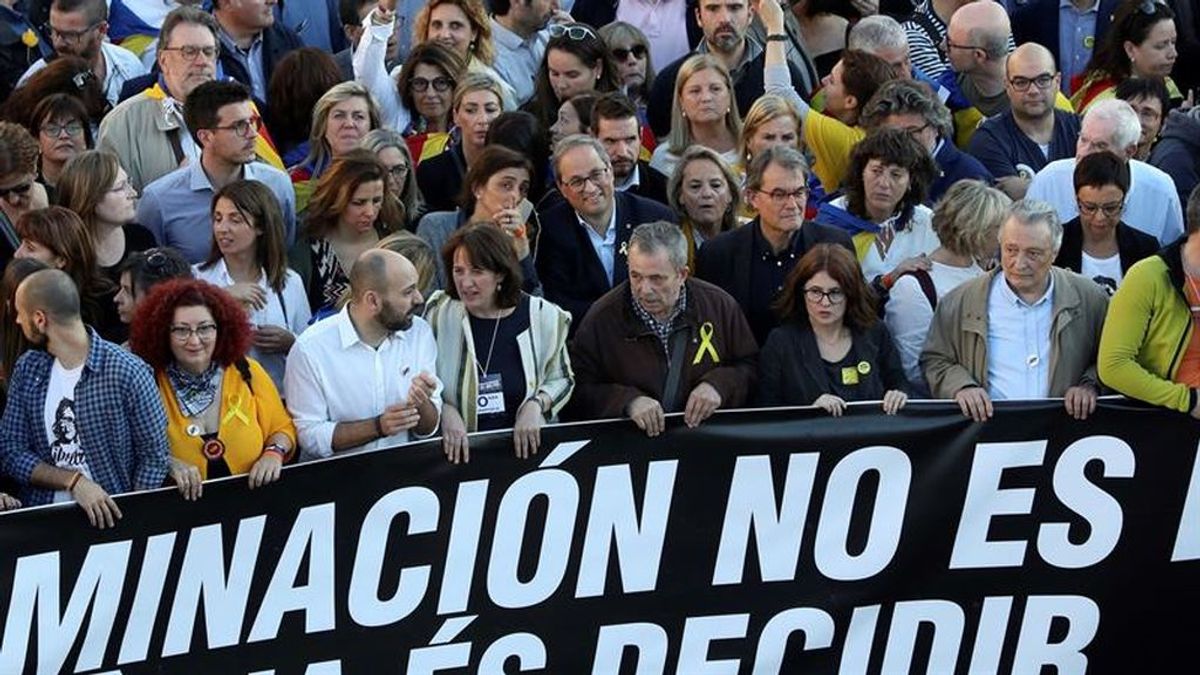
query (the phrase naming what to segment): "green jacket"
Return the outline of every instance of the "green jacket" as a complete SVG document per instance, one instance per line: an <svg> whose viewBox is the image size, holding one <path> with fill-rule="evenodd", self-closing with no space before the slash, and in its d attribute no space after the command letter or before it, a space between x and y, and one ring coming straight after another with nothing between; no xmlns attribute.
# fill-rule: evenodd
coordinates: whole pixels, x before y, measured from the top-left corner
<svg viewBox="0 0 1200 675"><path fill-rule="evenodd" d="M1130 397L1185 413L1190 412L1196 405L1196 390L1173 380L1190 342L1194 323L1183 290L1186 279L1182 268L1181 251L1185 239L1181 239L1131 267L1111 301L1101 340L1098 361L1099 375L1104 384Z"/></svg>

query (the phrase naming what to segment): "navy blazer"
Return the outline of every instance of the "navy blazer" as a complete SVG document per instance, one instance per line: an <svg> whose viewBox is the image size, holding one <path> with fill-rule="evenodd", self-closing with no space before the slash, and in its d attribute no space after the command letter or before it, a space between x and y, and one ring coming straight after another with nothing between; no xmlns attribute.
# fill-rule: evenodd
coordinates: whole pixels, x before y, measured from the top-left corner
<svg viewBox="0 0 1200 675"><path fill-rule="evenodd" d="M990 186L994 183L994 178L990 171L976 158L959 150L950 139L946 139L934 157L939 170L939 174L930 187L927 204L934 205L955 182L966 179L979 180Z"/></svg>
<svg viewBox="0 0 1200 675"><path fill-rule="evenodd" d="M1012 35L1017 45L1030 41L1038 43L1048 48L1053 55L1059 69L1063 68L1060 52L1059 37L1059 0L1034 0L1011 13ZM1099 46L1110 25L1112 15L1120 4L1120 0L1100 0L1095 29L1095 46Z"/></svg>
<svg viewBox="0 0 1200 675"><path fill-rule="evenodd" d="M610 282L590 240L572 206L564 200L555 203L539 214L542 229L539 240L536 265L545 293L545 298L572 313L572 333L592 304L614 286L628 278L625 248L633 229L640 224L663 220L676 223L677 219L673 211L657 202L626 193L616 192L614 196L616 212L616 230L613 282Z"/></svg>

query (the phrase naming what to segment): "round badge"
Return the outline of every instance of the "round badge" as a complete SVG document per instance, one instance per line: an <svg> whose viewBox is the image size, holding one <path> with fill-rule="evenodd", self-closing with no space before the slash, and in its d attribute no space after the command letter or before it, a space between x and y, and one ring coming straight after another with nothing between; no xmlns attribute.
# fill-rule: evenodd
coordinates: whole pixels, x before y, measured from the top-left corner
<svg viewBox="0 0 1200 675"><path fill-rule="evenodd" d="M1083 40L1084 47L1088 49L1093 49L1095 44L1095 35L1086 35Z"/></svg>
<svg viewBox="0 0 1200 675"><path fill-rule="evenodd" d="M187 435L194 437L199 437L201 434L200 428L194 424L190 424L186 429Z"/></svg>
<svg viewBox="0 0 1200 675"><path fill-rule="evenodd" d="M870 373L871 369L871 364L865 361L862 361L857 364L856 370L862 375L866 375Z"/></svg>
<svg viewBox="0 0 1200 675"><path fill-rule="evenodd" d="M220 459L224 456L225 446L224 442L216 438L206 440L202 447L202 453L208 460L212 461Z"/></svg>

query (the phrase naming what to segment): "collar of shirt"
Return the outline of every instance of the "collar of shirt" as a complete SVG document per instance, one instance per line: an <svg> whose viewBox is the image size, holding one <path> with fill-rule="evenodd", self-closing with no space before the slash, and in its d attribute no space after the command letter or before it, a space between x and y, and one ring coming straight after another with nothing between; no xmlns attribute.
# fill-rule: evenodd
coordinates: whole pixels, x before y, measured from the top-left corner
<svg viewBox="0 0 1200 675"><path fill-rule="evenodd" d="M230 275L224 258L220 256L213 265L211 272L220 283L221 287L231 286L237 283ZM261 269L259 278L255 281L260 287L268 288L265 269ZM194 269L199 269L202 264L194 266Z"/></svg>
<svg viewBox="0 0 1200 675"><path fill-rule="evenodd" d="M404 337L404 331L391 331L377 349L363 342L349 315L349 303L340 312L327 320L336 321L341 347L346 350L354 347L356 343L373 351L381 350L394 341L402 341Z"/></svg>
<svg viewBox="0 0 1200 675"><path fill-rule="evenodd" d="M762 232L762 225L760 221L754 223L754 258L760 258L765 262L772 262L791 258L795 258L795 246L799 232L799 229L791 234L787 245L782 251L777 254L773 251L773 247L766 239Z"/></svg>
<svg viewBox="0 0 1200 675"><path fill-rule="evenodd" d="M663 321L659 321L647 310L641 305L630 289L630 300L635 313L641 320L645 326L665 343L669 338L677 319L686 311L687 301L686 285L682 285L679 296L669 316Z"/></svg>
<svg viewBox="0 0 1200 675"><path fill-rule="evenodd" d="M602 236L596 233L595 229L576 212L577 220L578 224L585 229L589 235L594 240L600 240L607 245L615 244L617 211L614 197L614 202L607 230Z"/></svg>
<svg viewBox="0 0 1200 675"><path fill-rule="evenodd" d="M1082 9L1082 10L1075 6L1073 0L1060 0L1059 5L1059 9L1068 9L1080 15L1089 14L1098 14L1099 10L1100 0L1095 0L1090 8Z"/></svg>
<svg viewBox="0 0 1200 675"><path fill-rule="evenodd" d="M735 83L739 79L746 65L763 53L763 48L747 36L744 40L745 48L741 59L735 67L729 70L731 78ZM701 39L696 49L696 53L710 53L706 39Z"/></svg>
<svg viewBox="0 0 1200 675"><path fill-rule="evenodd" d="M247 57L252 53L255 48L261 47L263 39L263 32L261 31L255 36L248 48L244 49L238 46L233 37L228 34L223 27L218 26L218 36L222 46L222 49L227 50L238 56Z"/></svg>
<svg viewBox="0 0 1200 675"><path fill-rule="evenodd" d="M491 21L493 40L497 45L511 50L530 49L540 41L548 39L548 29L543 29L536 32L527 39L520 36L503 25L493 17Z"/></svg>
<svg viewBox="0 0 1200 675"><path fill-rule="evenodd" d="M1002 269L993 280L993 284L999 284L1000 297L1006 302L1016 307L1031 309L1038 308L1044 304L1053 302L1054 282L1053 273L1048 276L1049 281L1045 292L1039 299L1032 303L1025 302L1011 287L1005 277Z"/></svg>
<svg viewBox="0 0 1200 675"><path fill-rule="evenodd" d="M635 161L634 169L623 184L614 186L616 191L625 192L640 185L640 170L638 165Z"/></svg>

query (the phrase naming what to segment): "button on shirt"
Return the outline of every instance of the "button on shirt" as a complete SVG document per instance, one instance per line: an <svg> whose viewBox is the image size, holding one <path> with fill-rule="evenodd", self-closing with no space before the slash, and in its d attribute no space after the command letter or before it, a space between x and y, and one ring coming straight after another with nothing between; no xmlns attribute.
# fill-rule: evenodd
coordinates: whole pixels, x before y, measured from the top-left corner
<svg viewBox="0 0 1200 675"><path fill-rule="evenodd" d="M1066 95L1070 95L1070 84L1073 78L1085 70L1094 50L1096 22L1099 12L1100 0L1096 0L1089 9L1079 10L1072 0L1060 0L1059 9L1059 49L1062 77L1061 90Z"/></svg>
<svg viewBox="0 0 1200 675"><path fill-rule="evenodd" d="M513 88L517 104L523 104L534 95L536 78L549 38L548 30L543 30L526 39L511 31L493 18L491 24L496 57L493 64L494 68Z"/></svg>
<svg viewBox="0 0 1200 675"><path fill-rule="evenodd" d="M315 324L298 337L287 361L284 389L288 408L296 424L302 461L333 456L332 441L337 423L369 419L380 415L386 407L406 401L413 378L424 372L436 379L437 346L431 328L422 318L413 317L410 329L393 333L375 349L362 342L349 316L348 308L343 308L341 312ZM348 450L372 450L408 442L411 438L408 430ZM432 398L440 417L442 384L439 380Z"/></svg>
<svg viewBox="0 0 1200 675"><path fill-rule="evenodd" d="M1049 392L1051 336L1053 317L1053 276L1044 295L1032 304L1027 303L1014 292L1001 273L994 276L989 293L987 342L988 356L988 393L994 400L1046 398Z"/></svg>
<svg viewBox="0 0 1200 675"><path fill-rule="evenodd" d="M249 48L245 49L238 46L231 36L222 29L218 31L222 51L228 53L245 68L249 76L252 94L257 101L267 101L267 84L263 66L263 41L261 32L253 40Z"/></svg>
<svg viewBox="0 0 1200 675"><path fill-rule="evenodd" d="M585 230L596 255L604 269L610 288L613 284L613 278L615 265L616 225L616 209L614 205L607 230L604 235L598 234L595 229L576 213L579 225Z"/></svg>

